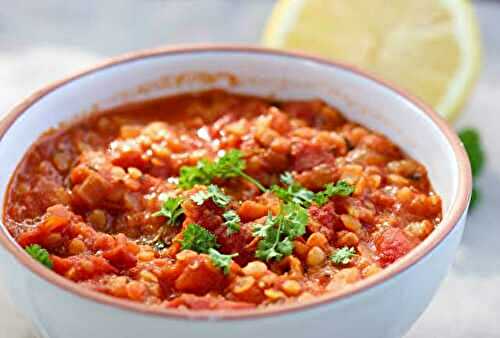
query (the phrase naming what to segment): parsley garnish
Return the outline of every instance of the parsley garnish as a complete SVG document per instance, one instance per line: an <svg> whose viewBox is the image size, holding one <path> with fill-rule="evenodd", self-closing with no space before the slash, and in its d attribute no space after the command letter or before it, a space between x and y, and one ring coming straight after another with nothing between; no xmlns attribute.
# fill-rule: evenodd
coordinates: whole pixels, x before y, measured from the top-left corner
<svg viewBox="0 0 500 338"><path fill-rule="evenodd" d="M191 201L192 200L198 205L202 205L206 200L211 199L217 206L221 207L225 207L230 201L232 197L225 195L219 187L215 185L209 185L206 191L199 191L191 196Z"/></svg>
<svg viewBox="0 0 500 338"><path fill-rule="evenodd" d="M227 210L223 215L225 222L222 224L226 225L227 229L227 234L230 235L232 234L240 231L241 224L241 220L239 216L236 212L232 210Z"/></svg>
<svg viewBox="0 0 500 338"><path fill-rule="evenodd" d="M180 222L180 217L185 213L181 206L183 199L179 197L174 198L170 197L163 202L160 210L152 214L155 217L161 216L166 218L167 222L161 227L155 236L152 240L145 240L144 243L151 245L157 250L161 250L167 246L162 239L165 235L167 231L167 226L177 226Z"/></svg>
<svg viewBox="0 0 500 338"><path fill-rule="evenodd" d="M289 172L284 172L280 177L281 182L288 186L284 188L274 184L271 188L271 191L277 196L286 202L292 202L300 205L304 207L309 207L313 201L315 196L315 193L303 187L298 183L294 180L293 175Z"/></svg>
<svg viewBox="0 0 500 338"><path fill-rule="evenodd" d="M256 253L256 257L262 260L268 261L272 259L279 260L285 256L291 255L293 248L293 240L305 233L305 228L308 222L308 215L306 210L299 205L294 203L287 203L283 205L281 213L277 216L269 214L264 224L257 224L254 228L253 235L256 237L261 237Z"/></svg>
<svg viewBox="0 0 500 338"><path fill-rule="evenodd" d="M474 208L481 199L481 193L479 189L474 185L471 193L471 197L470 206L471 210Z"/></svg>
<svg viewBox="0 0 500 338"><path fill-rule="evenodd" d="M242 157L241 151L233 149L215 161L209 161L205 159L201 160L194 166L183 166L180 171L179 184L182 188L187 189L192 188L195 184L208 185L214 178L227 179L235 177L241 177L258 187L261 191L265 192L266 188L256 180L245 173L246 163Z"/></svg>
<svg viewBox="0 0 500 338"><path fill-rule="evenodd" d="M197 224L191 223L187 227L183 232L183 238L179 241L181 244L183 250L191 250L195 251L199 253L208 253L209 249L218 247L216 240L216 236L206 229L201 226Z"/></svg>
<svg viewBox="0 0 500 338"><path fill-rule="evenodd" d="M459 131L459 136L464 145L465 149L467 153L471 164L472 174L476 178L481 172L484 166L485 161L485 157L483 149L482 149L480 137L478 131L472 128L466 128Z"/></svg>
<svg viewBox="0 0 500 338"><path fill-rule="evenodd" d="M460 138L463 143L471 164L471 168L473 177L477 178L483 170L485 161L485 156L484 152L482 148L480 136L477 130L472 128L463 128L458 134ZM476 185L474 181L474 185L471 198L470 207L472 208L476 205L480 198L480 192Z"/></svg>
<svg viewBox="0 0 500 338"><path fill-rule="evenodd" d="M201 159L203 160L199 160L195 166L183 166L180 170L179 182L179 186L185 189L189 189L198 184L202 185L206 185L210 183L213 177L213 163L205 159Z"/></svg>
<svg viewBox="0 0 500 338"><path fill-rule="evenodd" d="M352 258L356 255L356 252L354 247L348 248L349 247L344 247L342 248L337 250L333 253L332 254L330 258L333 263L345 265L349 263Z"/></svg>
<svg viewBox="0 0 500 338"><path fill-rule="evenodd" d="M184 214L184 212L181 206L183 199L179 197L175 198L170 197L164 201L162 205L160 210L154 213L153 216L162 216L167 218L167 224L172 225L177 225L179 217Z"/></svg>
<svg viewBox="0 0 500 338"><path fill-rule="evenodd" d="M352 194L354 190L353 186L352 186L345 181L339 181L335 184L330 183L325 186L324 190L317 193L315 193L303 187L297 182L294 180L293 175L289 172L284 172L280 178L281 182L288 186L285 188L275 185L271 189L273 193L286 202L292 202L306 208L310 206L314 202L321 206L327 203L331 197L336 195L343 196L348 196Z"/></svg>
<svg viewBox="0 0 500 338"><path fill-rule="evenodd" d="M37 244L33 244L26 247L25 246L25 251L34 259L45 266L51 270L53 266L53 262L50 258L48 251Z"/></svg>
<svg viewBox="0 0 500 338"><path fill-rule="evenodd" d="M338 195L339 196L345 196L343 197L350 196L354 191L354 187L345 181L341 180L334 184L330 183L326 185L324 190L316 194L314 200L319 206L326 204L332 196Z"/></svg>
<svg viewBox="0 0 500 338"><path fill-rule="evenodd" d="M226 276L229 273L232 262L232 258L238 256L238 253L237 253L231 255L227 255L219 253L216 249L210 248L208 252L208 253L213 265L221 269Z"/></svg>

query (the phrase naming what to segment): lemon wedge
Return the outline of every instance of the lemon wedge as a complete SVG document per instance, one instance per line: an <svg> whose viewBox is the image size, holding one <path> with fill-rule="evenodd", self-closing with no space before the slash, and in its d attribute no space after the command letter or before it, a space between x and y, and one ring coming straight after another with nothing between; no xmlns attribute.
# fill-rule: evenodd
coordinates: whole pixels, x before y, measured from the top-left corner
<svg viewBox="0 0 500 338"><path fill-rule="evenodd" d="M428 103L450 121L456 116L469 94L477 77L480 64L480 45L479 32L474 12L470 3L466 0L281 0L276 4L263 36L263 42L266 46L291 50L299 50L320 55L335 60L346 62L367 70L392 82Z"/></svg>

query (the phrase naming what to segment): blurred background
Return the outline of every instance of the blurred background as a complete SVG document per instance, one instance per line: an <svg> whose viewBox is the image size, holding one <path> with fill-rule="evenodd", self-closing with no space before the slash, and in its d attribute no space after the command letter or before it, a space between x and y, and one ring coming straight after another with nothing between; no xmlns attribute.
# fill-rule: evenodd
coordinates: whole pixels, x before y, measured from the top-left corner
<svg viewBox="0 0 500 338"><path fill-rule="evenodd" d="M51 0L14 1L0 0L0 113L6 112L17 102L41 86L111 56L135 50L177 43L214 42L259 44L275 2L272 0L97 0L75 1ZM446 338L500 337L500 294L497 289L500 284L500 207L500 150L497 139L500 125L500 108L497 102L500 96L500 1L479 0L472 3L478 21L482 49L481 68L477 82L472 81L472 90L464 94L467 98L466 104L457 111L457 118L452 122L458 130L465 126L471 126L479 132L487 159L483 172L476 182L482 196L470 216L461 246L450 272L434 300L405 338ZM9 303L0 285L0 337L30 338L37 337L29 323L24 320ZM376 8L369 19L376 20L381 8ZM376 6L372 0L364 0L365 7ZM440 2L437 0L422 0L421 4ZM403 0L393 1L400 4ZM392 4L392 0L384 3Z"/></svg>

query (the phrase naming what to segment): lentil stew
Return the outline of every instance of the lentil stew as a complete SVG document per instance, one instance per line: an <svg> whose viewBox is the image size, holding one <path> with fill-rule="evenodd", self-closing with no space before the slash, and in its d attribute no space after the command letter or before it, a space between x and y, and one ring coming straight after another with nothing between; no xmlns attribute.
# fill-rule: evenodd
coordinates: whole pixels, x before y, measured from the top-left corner
<svg viewBox="0 0 500 338"><path fill-rule="evenodd" d="M34 259L81 286L114 296L155 306L191 309L243 309L295 302L325 293L335 293L360 280L375 274L406 254L427 237L441 220L441 199L432 189L425 167L406 155L386 137L345 119L339 111L319 100L283 102L214 91L186 94L127 105L92 115L66 126L51 130L40 137L27 153L11 179L4 207L4 222L12 236Z"/></svg>

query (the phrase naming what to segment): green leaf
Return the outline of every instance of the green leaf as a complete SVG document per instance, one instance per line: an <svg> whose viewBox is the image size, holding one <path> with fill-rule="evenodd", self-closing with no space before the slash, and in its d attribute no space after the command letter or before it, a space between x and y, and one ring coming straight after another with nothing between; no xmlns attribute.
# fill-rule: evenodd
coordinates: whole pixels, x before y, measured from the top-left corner
<svg viewBox="0 0 500 338"><path fill-rule="evenodd" d="M286 256L291 255L293 250L293 240L298 237L303 235L308 221L308 215L306 210L296 203L290 202L283 205L280 214L276 216L268 215L264 224L255 224L253 232L253 236L262 238L257 245L256 258L267 261L274 259L279 260Z"/></svg>
<svg viewBox="0 0 500 338"><path fill-rule="evenodd" d="M209 185L207 189L214 203L220 207L224 207L228 205L231 200L231 197L223 193L221 189L218 186L214 185Z"/></svg>
<svg viewBox="0 0 500 338"><path fill-rule="evenodd" d="M191 196L191 200L192 200L198 205L202 205L206 200L211 199L216 205L220 207L224 207L228 205L231 200L230 196L224 194L222 190L216 185L209 185L206 191L199 191Z"/></svg>
<svg viewBox="0 0 500 338"><path fill-rule="evenodd" d="M196 203L197 205L201 205L207 200L211 197L208 191L202 190L197 192L190 197L192 201Z"/></svg>
<svg viewBox="0 0 500 338"><path fill-rule="evenodd" d="M213 176L213 164L203 158L202 160L198 161L197 166L183 166L180 170L179 182L179 186L184 189L188 189L198 184L201 185L206 185L210 183Z"/></svg>
<svg viewBox="0 0 500 338"><path fill-rule="evenodd" d="M287 256L291 255L294 247L293 242L287 237L285 238L277 244L276 249L282 256Z"/></svg>
<svg viewBox="0 0 500 338"><path fill-rule="evenodd" d="M259 182L245 173L246 163L243 158L243 154L238 149L232 149L217 160L212 162L205 159L201 160L194 166L185 166L180 169L179 186L184 189L192 188L195 184L208 185L214 178L227 179L237 177L241 177L255 185L262 191L266 191L266 188L262 186Z"/></svg>
<svg viewBox="0 0 500 338"><path fill-rule="evenodd" d="M269 261L274 259L278 261L283 257L283 254L276 251L276 245L273 244L265 241L261 241L258 246L258 250L256 252L256 258L266 261Z"/></svg>
<svg viewBox="0 0 500 338"><path fill-rule="evenodd" d="M303 187L297 182L294 180L293 175L289 172L285 172L280 177L281 182L287 185L286 189L275 184L271 187L271 191L282 200L286 202L292 202L301 206L307 208L314 202L320 206L326 204L332 196L348 196L352 194L354 190L354 187L344 181L339 181L335 184L330 183L325 186L324 190L317 193L315 193Z"/></svg>
<svg viewBox="0 0 500 338"><path fill-rule="evenodd" d="M180 241L182 250L191 250L195 251L199 253L208 253L210 248L215 248L218 246L216 242L216 237L209 231L198 224L190 223L183 232L183 237Z"/></svg>
<svg viewBox="0 0 500 338"><path fill-rule="evenodd" d="M332 262L339 265L345 265L349 263L352 258L356 255L356 252L354 247L349 248L347 247L343 247L343 248L336 250L330 257Z"/></svg>
<svg viewBox="0 0 500 338"><path fill-rule="evenodd" d="M476 178L482 171L484 167L485 159L485 155L482 147L479 133L476 129L472 128L465 128L460 130L458 134L460 138L463 143L471 164L472 174Z"/></svg>
<svg viewBox="0 0 500 338"><path fill-rule="evenodd" d="M472 174L475 179L480 175L484 168L485 163L486 159L484 151L482 146L479 132L473 128L465 128L460 130L458 134L463 144L468 155L470 161ZM472 192L470 207L471 210L475 208L480 200L480 191L477 185L474 181L474 186Z"/></svg>
<svg viewBox="0 0 500 338"><path fill-rule="evenodd" d="M51 259L50 258L48 251L37 244L33 244L26 247L25 246L25 251L34 259L36 260L43 265L50 269L52 269L53 265L53 263Z"/></svg>
<svg viewBox="0 0 500 338"><path fill-rule="evenodd" d="M294 180L293 175L289 172L284 172L280 177L281 182L288 186L284 188L277 185L273 185L271 188L272 192L281 199L286 202L292 202L300 205L304 207L309 207L313 201L315 194L311 191L303 187Z"/></svg>
<svg viewBox="0 0 500 338"><path fill-rule="evenodd" d="M232 258L238 256L238 253L227 255L219 253L216 249L210 248L208 252L208 253L213 265L221 269L226 276L229 273L232 262Z"/></svg>
<svg viewBox="0 0 500 338"><path fill-rule="evenodd" d="M346 197L351 195L354 191L354 187L345 181L341 180L334 184L330 183L326 185L323 191L317 193L314 200L320 206L325 204L329 201L331 197L336 196L341 196Z"/></svg>
<svg viewBox="0 0 500 338"><path fill-rule="evenodd" d="M257 225L254 229L253 235L257 237L262 237L258 244L257 249L255 254L256 258L266 261L270 261L272 259L280 260L284 256L275 249L280 241L281 231L278 227L277 217L269 215L264 225Z"/></svg>
<svg viewBox="0 0 500 338"><path fill-rule="evenodd" d="M481 195L480 190L476 187L474 186L472 190L470 205L470 208L471 210L475 208L480 201L481 199Z"/></svg>
<svg viewBox="0 0 500 338"><path fill-rule="evenodd" d="M286 235L292 239L301 236L305 233L305 229L308 223L308 215L307 210L303 208L296 204L288 203L283 206L282 216L283 218L283 231Z"/></svg>
<svg viewBox="0 0 500 338"><path fill-rule="evenodd" d="M232 234L240 231L241 224L241 220L239 216L236 212L232 210L227 210L223 215L225 222L222 224L226 225L227 229L227 234L230 235Z"/></svg>
<svg viewBox="0 0 500 338"><path fill-rule="evenodd" d="M267 236L267 233L269 228L274 226L275 222L275 219L271 213L269 212L265 222L264 224L256 224L254 225L253 234L254 237L261 237L263 238Z"/></svg>
<svg viewBox="0 0 500 338"><path fill-rule="evenodd" d="M246 168L246 163L240 150L232 149L219 158L215 165L214 176L224 179L240 176L241 172Z"/></svg>
<svg viewBox="0 0 500 338"><path fill-rule="evenodd" d="M281 182L282 182L287 185L293 185L295 182L294 178L292 174L293 173L288 172L284 172L280 177Z"/></svg>
<svg viewBox="0 0 500 338"><path fill-rule="evenodd" d="M179 217L184 214L184 212L181 206L183 199L179 197L175 198L168 197L163 203L161 209L157 212L152 215L155 216L161 216L167 218L167 223L170 225L178 225Z"/></svg>

